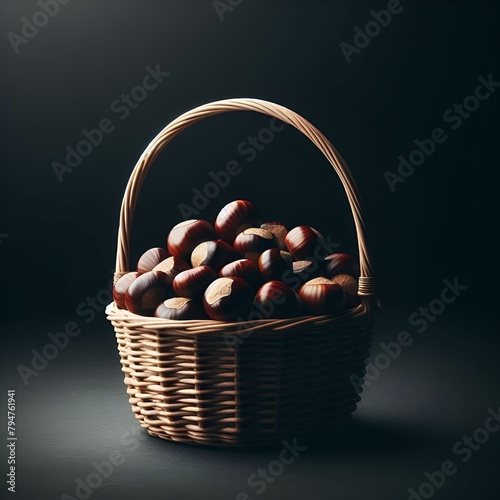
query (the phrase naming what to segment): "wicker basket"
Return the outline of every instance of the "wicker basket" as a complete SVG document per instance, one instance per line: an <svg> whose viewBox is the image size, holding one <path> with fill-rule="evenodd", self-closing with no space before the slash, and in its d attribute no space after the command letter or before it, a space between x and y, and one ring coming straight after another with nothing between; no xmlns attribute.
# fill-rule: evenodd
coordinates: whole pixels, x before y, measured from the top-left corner
<svg viewBox="0 0 500 500"><path fill-rule="evenodd" d="M297 128L321 150L337 172L346 191L355 222L359 246L360 274L358 293L362 302L358 307L336 315L275 320L258 320L243 324L210 320L178 321L136 315L110 304L106 310L108 318L114 326L129 399L135 416L151 435L179 442L220 446L229 445L259 445L334 429L348 421L359 400L359 385L351 382L353 374L362 380L371 342L372 321L377 309L372 269L367 251L364 219L357 189L348 168L340 155L322 133L295 112L276 104L256 99L230 99L203 105L185 113L166 126L147 147L133 170L124 195L120 216L115 281L129 270L129 249L132 218L143 180L156 157L172 138L201 119L224 112L246 110L267 114Z"/></svg>

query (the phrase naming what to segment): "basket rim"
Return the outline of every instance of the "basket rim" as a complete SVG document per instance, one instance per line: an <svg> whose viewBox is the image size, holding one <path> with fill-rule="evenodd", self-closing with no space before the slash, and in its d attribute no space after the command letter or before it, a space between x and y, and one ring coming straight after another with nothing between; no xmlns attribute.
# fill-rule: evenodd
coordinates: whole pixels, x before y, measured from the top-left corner
<svg viewBox="0 0 500 500"><path fill-rule="evenodd" d="M106 307L105 312L108 320L126 323L128 327L140 327L147 330L152 329L171 330L177 333L184 331L188 334L205 334L209 332L217 332L232 335L240 335L245 332L262 330L285 331L309 325L321 326L338 323L371 318L371 311L361 304L354 308L342 311L336 314L317 316L304 316L280 319L262 319L247 321L223 321L207 319L199 320L175 320L139 315L118 307L114 301Z"/></svg>

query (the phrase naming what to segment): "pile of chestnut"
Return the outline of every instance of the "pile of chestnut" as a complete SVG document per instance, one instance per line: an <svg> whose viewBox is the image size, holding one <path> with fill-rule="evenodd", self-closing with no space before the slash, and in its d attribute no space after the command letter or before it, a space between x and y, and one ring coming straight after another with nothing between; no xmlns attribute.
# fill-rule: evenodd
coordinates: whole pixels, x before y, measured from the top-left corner
<svg viewBox="0 0 500 500"><path fill-rule="evenodd" d="M326 247L324 237L311 226L301 225L289 230L279 222L261 223L257 210L251 202L238 199L225 206L218 215L214 225L204 220L187 220L173 227L167 238L167 248L151 248L139 258L136 271L125 274L116 283L113 290L114 301L118 307L137 314L175 320L188 320L207 319L227 321L246 321L250 319L288 318L306 315L328 315L357 306L359 302L357 295L357 282L359 267L353 256L343 253L333 253L326 257L317 250Z"/></svg>

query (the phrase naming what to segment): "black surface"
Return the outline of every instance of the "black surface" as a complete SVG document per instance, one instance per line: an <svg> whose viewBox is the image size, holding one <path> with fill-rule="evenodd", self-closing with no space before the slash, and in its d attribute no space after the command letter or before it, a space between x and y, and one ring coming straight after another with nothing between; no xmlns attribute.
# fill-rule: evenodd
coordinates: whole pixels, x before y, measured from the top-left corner
<svg viewBox="0 0 500 500"><path fill-rule="evenodd" d="M70 2L15 54L7 35L20 32L24 16L30 19L42 7L34 0L3 2L0 7L0 59L2 65L0 131L0 322L2 329L2 387L18 389L18 498L61 498L62 493L74 494L76 478L90 473L92 460L105 460L111 451L123 449L127 459L90 498L234 498L242 490L255 498L402 499L446 459L456 459L451 448L464 434L473 432L499 403L497 288L498 145L500 93L497 89L455 130L442 119L445 111L474 92L480 76L500 81L498 45L499 2L402 0L403 10L348 64L338 44L353 41L354 30L371 20L370 10L386 9L387 2L244 0L220 20L210 0L173 1L91 0ZM138 428L127 401L111 326L106 323L100 304L92 314L85 302L97 297L105 304L114 263L119 209L125 185L135 162L158 131L182 112L211 100L245 95L278 102L302 114L329 137L350 166L364 200L376 272L386 313L378 327L375 345L402 330L417 331L407 317L439 296L445 279L457 280L468 287L367 390L352 425L337 437L312 444L261 496L246 484L249 475L279 455L280 449L230 451L189 447L144 438L136 452L119 444L124 433ZM269 124L268 118L245 112L209 118L176 138L158 158L144 184L132 230L132 262L150 246L163 246L168 229L182 218L179 203L191 203L194 188L203 189L211 170L221 171L229 160L238 159L244 170L199 216L212 220L224 204L237 197L254 200L266 218L313 225L342 245L341 250L356 253L355 233L342 187L326 160L303 138L289 128L281 133L251 162L237 151L240 143ZM435 493L435 498L476 499L498 498L499 436L495 435ZM438 126L446 130L449 138L392 194L383 173L396 170L399 155L406 156ZM85 129L91 129L108 116L117 128L60 183L50 164L63 161L67 144L75 148ZM69 320L77 322L83 332L25 387L17 368L31 363L31 349L41 349ZM110 104L142 81L149 65L171 74L121 121Z"/></svg>
<svg viewBox="0 0 500 500"><path fill-rule="evenodd" d="M461 306L457 303L445 312L421 335L407 326L410 311L387 310L380 319L375 336L372 359L381 352L380 343L393 341L401 330L409 331L415 340L363 392L362 401L350 425L335 437L296 442L307 448L259 495L247 482L249 476L278 458L282 449L281 445L259 449L216 449L165 442L147 435L133 416L128 402L111 325L100 318L86 328L38 376L30 378L27 387L21 383L16 371L17 362L29 364L31 346L22 340L24 327L10 327L12 357L3 368L6 384L17 389L18 436L18 498L56 499L64 493L74 495L78 477L85 479L93 470L92 463L108 460L111 452L120 451L124 460L90 497L98 499L172 498L179 499L235 499L242 490L254 498L283 499L407 499L410 486L416 488L425 480L424 472L437 470L445 460L454 460L458 469L436 493L435 499L498 499L500 484L497 472L500 458L500 432L491 434L489 440L464 463L452 450L455 443L484 425L488 408L499 410L500 369L497 361L500 354L493 327L478 327L477 322L457 314ZM32 333L43 337L53 326L33 327ZM44 342L38 341L32 347L41 349Z"/></svg>

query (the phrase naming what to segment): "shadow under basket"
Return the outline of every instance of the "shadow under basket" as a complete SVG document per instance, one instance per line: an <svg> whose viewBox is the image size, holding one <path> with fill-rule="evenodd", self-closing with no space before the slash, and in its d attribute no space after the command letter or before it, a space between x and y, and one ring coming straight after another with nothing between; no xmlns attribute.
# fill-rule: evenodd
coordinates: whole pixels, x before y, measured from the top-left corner
<svg viewBox="0 0 500 500"><path fill-rule="evenodd" d="M119 308L112 302L105 311L114 328L129 398L135 416L151 435L178 442L222 446L262 445L334 430L348 422L357 405L371 342L373 319L378 311L371 265L368 257L364 221L358 192L350 172L342 158L327 139L304 118L279 105L255 99L231 99L203 105L184 114L169 124L150 144L135 167L126 189L121 210L115 281L129 270L130 226L140 187L152 163L163 147L183 129L205 117L227 111L250 110L267 114L295 127L309 137L325 155L340 176L346 191L356 225L360 256L360 273L358 293L361 303L355 308L330 316L256 320L242 323L207 320L179 321L140 316Z"/></svg>

